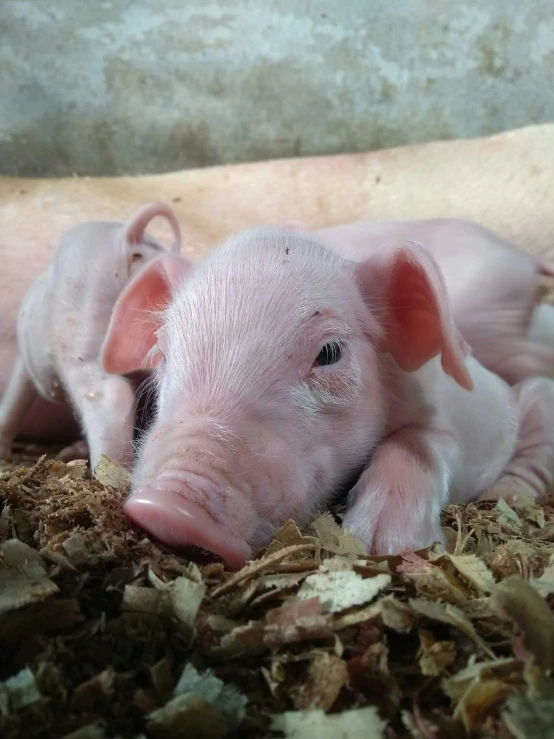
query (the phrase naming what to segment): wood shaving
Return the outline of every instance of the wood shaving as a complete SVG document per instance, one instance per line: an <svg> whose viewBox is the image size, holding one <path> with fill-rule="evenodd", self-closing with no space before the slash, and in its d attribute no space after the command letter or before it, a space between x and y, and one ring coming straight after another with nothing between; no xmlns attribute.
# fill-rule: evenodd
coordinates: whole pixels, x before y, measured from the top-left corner
<svg viewBox="0 0 554 739"><path fill-rule="evenodd" d="M239 572L228 574L220 563L192 562L168 550L128 523L121 510L129 486L127 473L105 460L92 477L82 462L66 464L51 458L56 452L31 448L0 468L0 732L4 739L159 739L174 737L385 737L389 739L486 737L490 739L532 739L554 735L554 498L449 506L441 517L448 545L390 557L369 556L329 512L320 517L305 531L286 521L268 548Z"/></svg>

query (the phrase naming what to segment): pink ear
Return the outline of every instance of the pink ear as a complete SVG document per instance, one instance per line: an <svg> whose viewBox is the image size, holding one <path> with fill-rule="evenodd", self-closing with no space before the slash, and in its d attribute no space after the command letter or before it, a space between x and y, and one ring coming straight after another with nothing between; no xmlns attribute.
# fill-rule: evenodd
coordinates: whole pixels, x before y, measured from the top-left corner
<svg viewBox="0 0 554 739"><path fill-rule="evenodd" d="M171 228L173 237L171 251L178 254L180 252L181 240L180 226L172 209L168 206L162 203L153 202L145 204L136 211L129 221L125 229L125 241L129 244L139 244L143 241L146 228L150 221L157 217L162 217L168 222Z"/></svg>
<svg viewBox="0 0 554 739"><path fill-rule="evenodd" d="M358 274L364 294L370 302L378 301L380 313L383 317L384 338L381 347L381 351L390 352L401 369L408 372L417 370L440 353L443 370L465 389L472 390L473 384L465 363L465 358L469 348L463 337L454 326L450 313L447 294L441 272L433 259L422 246L409 242L383 249L358 266Z"/></svg>
<svg viewBox="0 0 554 739"><path fill-rule="evenodd" d="M165 308L170 301L172 292L194 266L186 259L169 254L165 254L150 261L128 284L115 303L107 333L100 355L100 363L105 371L112 374L125 374L138 370L152 369L158 363L160 358L147 359L148 352L156 343L156 333L160 324L159 312Z"/></svg>

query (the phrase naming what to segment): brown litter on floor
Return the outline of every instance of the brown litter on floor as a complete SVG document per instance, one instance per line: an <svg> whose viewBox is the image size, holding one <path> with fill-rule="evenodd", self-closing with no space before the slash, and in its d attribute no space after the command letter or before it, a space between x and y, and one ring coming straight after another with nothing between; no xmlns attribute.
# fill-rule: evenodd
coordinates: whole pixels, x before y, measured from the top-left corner
<svg viewBox="0 0 554 739"><path fill-rule="evenodd" d="M443 518L448 551L436 547L401 557L372 557L326 513L303 533L291 521L281 528L269 549L238 573L225 573L220 563L193 563L158 546L127 522L120 511L128 481L121 470L107 463L92 480L82 462L67 464L43 458L32 467L3 466L0 478L0 732L3 738L98 739L105 737L290 737L301 738L412 737L434 739L473 736L535 739L554 736L554 499L538 504L525 500L447 508Z"/></svg>

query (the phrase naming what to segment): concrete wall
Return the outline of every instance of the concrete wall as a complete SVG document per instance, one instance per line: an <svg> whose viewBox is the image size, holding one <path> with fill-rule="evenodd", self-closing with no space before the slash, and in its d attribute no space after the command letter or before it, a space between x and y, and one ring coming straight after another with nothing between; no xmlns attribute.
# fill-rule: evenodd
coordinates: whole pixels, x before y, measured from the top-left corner
<svg viewBox="0 0 554 739"><path fill-rule="evenodd" d="M40 175L148 173L227 162L369 149L441 138L468 137L554 119L554 5L548 0L247 0L1 0L0 5L0 173Z"/></svg>

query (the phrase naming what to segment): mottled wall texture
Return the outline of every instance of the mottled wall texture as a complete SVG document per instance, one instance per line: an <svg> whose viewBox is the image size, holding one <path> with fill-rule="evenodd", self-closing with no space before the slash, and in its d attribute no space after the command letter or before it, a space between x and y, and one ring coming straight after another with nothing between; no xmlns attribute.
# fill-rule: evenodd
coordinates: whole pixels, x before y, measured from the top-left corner
<svg viewBox="0 0 554 739"><path fill-rule="evenodd" d="M43 176L150 173L222 163L301 155L350 152L442 138L470 137L554 119L554 4L549 0L208 0L0 0L0 173Z"/></svg>

